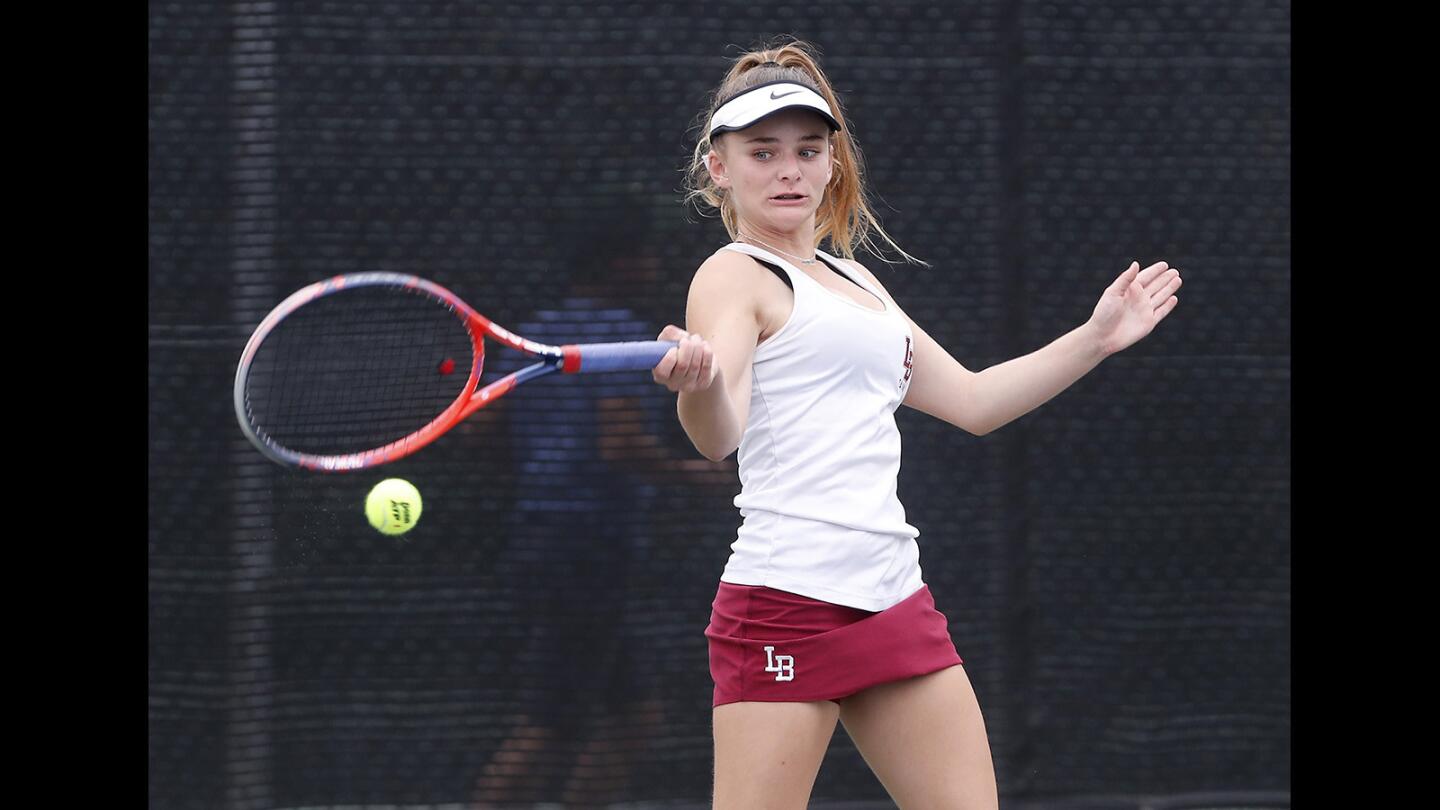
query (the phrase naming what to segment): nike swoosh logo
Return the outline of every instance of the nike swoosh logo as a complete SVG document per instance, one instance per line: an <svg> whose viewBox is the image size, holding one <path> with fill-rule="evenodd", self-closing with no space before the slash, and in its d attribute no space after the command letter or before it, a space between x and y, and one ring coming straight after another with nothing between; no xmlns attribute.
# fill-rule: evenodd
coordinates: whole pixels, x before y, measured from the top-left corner
<svg viewBox="0 0 1440 810"><path fill-rule="evenodd" d="M790 91L786 93L777 95L772 92L769 99L774 100L793 94L800 92L801 91Z"/></svg>

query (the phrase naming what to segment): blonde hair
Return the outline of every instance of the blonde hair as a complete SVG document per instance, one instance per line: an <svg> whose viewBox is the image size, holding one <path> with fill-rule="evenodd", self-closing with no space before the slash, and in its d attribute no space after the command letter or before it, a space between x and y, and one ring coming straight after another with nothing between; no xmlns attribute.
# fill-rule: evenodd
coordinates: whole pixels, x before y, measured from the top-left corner
<svg viewBox="0 0 1440 810"><path fill-rule="evenodd" d="M715 184L709 173L706 159L709 152L717 148L723 133L717 134L713 143L709 133L709 118L716 105L750 88L774 81L790 81L808 87L824 97L841 129L832 134L833 156L836 167L816 215L816 247L828 237L834 254L853 260L857 246L888 262L871 238L871 230L909 262L928 264L903 251L880 225L867 200L868 192L863 179L863 157L846 124L843 108L817 60L814 46L792 37L787 43L782 39L739 56L713 95L708 108L696 122L700 133L686 175L685 202L695 204L703 215L706 207L717 210L732 240L738 235L738 216L731 197Z"/></svg>

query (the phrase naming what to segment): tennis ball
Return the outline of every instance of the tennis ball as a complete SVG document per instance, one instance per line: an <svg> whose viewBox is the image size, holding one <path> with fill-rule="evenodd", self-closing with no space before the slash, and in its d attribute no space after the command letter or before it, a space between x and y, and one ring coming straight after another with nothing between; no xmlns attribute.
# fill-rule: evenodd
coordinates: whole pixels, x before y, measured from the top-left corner
<svg viewBox="0 0 1440 810"><path fill-rule="evenodd" d="M391 477L376 484L366 497L365 512L369 523L380 533L393 536L402 534L410 530L421 517L422 505L420 493L409 481Z"/></svg>

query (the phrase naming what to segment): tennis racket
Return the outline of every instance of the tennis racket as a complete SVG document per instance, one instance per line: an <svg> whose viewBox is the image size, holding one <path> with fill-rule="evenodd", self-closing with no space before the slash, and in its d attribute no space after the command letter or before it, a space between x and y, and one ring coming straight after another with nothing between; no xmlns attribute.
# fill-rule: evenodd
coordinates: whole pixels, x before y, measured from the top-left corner
<svg viewBox="0 0 1440 810"><path fill-rule="evenodd" d="M389 463L418 451L474 413L524 383L549 374L649 370L658 364L675 341L646 341L553 346L527 340L491 322L444 287L417 277L395 273L373 272L337 276L305 287L288 297L263 319L242 352L234 384L234 408L243 432L265 456L283 465L327 472L359 470ZM485 354L485 337L537 357L539 361L479 388Z"/></svg>

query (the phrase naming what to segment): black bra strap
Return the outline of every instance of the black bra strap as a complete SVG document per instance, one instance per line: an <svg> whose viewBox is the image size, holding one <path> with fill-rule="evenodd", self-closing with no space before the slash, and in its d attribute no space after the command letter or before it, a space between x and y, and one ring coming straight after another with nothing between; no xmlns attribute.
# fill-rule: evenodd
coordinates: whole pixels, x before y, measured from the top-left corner
<svg viewBox="0 0 1440 810"><path fill-rule="evenodd" d="M787 273L777 266L767 261L751 256L754 260L771 270L777 276L793 291L793 284Z"/></svg>
<svg viewBox="0 0 1440 810"><path fill-rule="evenodd" d="M752 256L754 260L768 268L774 273L789 287L793 290L793 284L788 275L780 268L772 263L756 257ZM850 281L869 295L869 291L846 273L841 271L828 261L822 257L818 257L829 267L840 276Z"/></svg>

